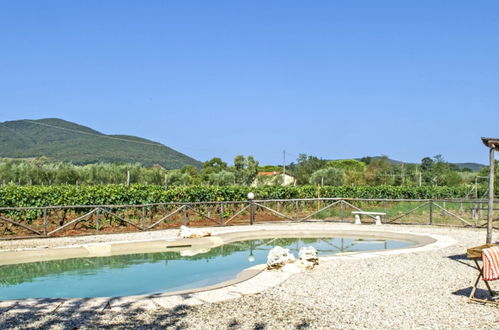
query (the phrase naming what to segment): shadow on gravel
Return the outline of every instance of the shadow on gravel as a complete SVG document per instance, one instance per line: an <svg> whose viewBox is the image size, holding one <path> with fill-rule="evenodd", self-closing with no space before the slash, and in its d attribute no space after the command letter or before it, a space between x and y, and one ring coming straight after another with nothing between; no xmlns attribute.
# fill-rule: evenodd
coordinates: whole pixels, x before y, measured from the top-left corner
<svg viewBox="0 0 499 330"><path fill-rule="evenodd" d="M234 320L231 321L228 325L228 329L236 329L240 327L241 325L238 321L234 319Z"/></svg>
<svg viewBox="0 0 499 330"><path fill-rule="evenodd" d="M2 309L0 316L0 329L71 329L75 330L80 328L105 329L187 329L193 326L199 326L203 324L203 318L209 316L197 315L188 322L185 318L196 308L186 305L178 305L170 309L159 308L155 310L149 310L135 306L131 303L119 304L119 310L110 309L105 303L103 309L89 309L82 311L81 308L89 301L85 300L58 305L54 311L54 299L48 300L35 305L32 301L24 301L16 302ZM218 324L220 328L232 329L251 328L255 330L272 329L268 324L254 320L252 325L233 319L226 324ZM292 327L299 330L310 328L310 324L308 320L303 320ZM44 305L49 308L44 309Z"/></svg>
<svg viewBox="0 0 499 330"><path fill-rule="evenodd" d="M149 311L142 308L133 307L129 304L120 305L122 312L105 309L100 311L93 310L81 311L78 310L78 304L72 304L71 308L54 311L45 311L38 308L29 303L18 302L10 310L0 315L0 329L8 329L12 328L27 329L49 329L53 328L72 329L77 329L81 327L101 329L131 328L136 329L187 329L188 325L183 320L188 314L192 307L185 305L178 305L171 309L160 309L153 311Z"/></svg>
<svg viewBox="0 0 499 330"><path fill-rule="evenodd" d="M472 289L472 287L468 287L468 288L458 290L451 293L454 295L469 297L471 293ZM487 299L489 298L489 294L488 290L478 288L475 294L475 297L481 299Z"/></svg>
<svg viewBox="0 0 499 330"><path fill-rule="evenodd" d="M453 255L445 257L448 258L452 260L467 266L475 269L475 267L471 264L471 260L468 258L466 254L460 254L456 255Z"/></svg>
<svg viewBox="0 0 499 330"><path fill-rule="evenodd" d="M296 324L296 329L298 330L310 328L311 327L310 323L306 320L302 320L302 322L297 325Z"/></svg>

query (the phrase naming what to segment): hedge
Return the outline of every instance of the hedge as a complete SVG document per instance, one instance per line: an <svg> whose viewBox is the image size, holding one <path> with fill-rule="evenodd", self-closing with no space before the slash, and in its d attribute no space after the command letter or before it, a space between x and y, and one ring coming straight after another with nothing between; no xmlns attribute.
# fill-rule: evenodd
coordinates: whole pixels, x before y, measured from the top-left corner
<svg viewBox="0 0 499 330"><path fill-rule="evenodd" d="M0 187L0 207L62 206L83 205L115 205L175 202L239 201L246 200L248 192L255 192L255 199L279 199L324 197L333 198L376 198L399 199L431 199L464 198L471 189L471 186L436 187L424 186L419 187L409 186L327 186L323 187L309 186L292 187L272 186L257 187L235 186L222 187L216 186L195 186L175 187L165 190L163 186L143 185L111 185L89 186L64 185L52 186L19 186L11 184Z"/></svg>

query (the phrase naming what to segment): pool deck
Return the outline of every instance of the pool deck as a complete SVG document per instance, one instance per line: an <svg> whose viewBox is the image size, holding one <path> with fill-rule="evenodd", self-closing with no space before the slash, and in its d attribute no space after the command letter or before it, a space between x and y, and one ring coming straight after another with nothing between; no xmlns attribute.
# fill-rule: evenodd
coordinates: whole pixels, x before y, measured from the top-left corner
<svg viewBox="0 0 499 330"><path fill-rule="evenodd" d="M482 244L485 239L485 230L441 227L386 225L381 226L311 222L307 223L287 223L211 228L214 235L260 230L265 231L293 230L302 231L356 230L430 236L434 242L416 248L348 254L321 258L321 263L314 270L301 272L263 271L257 265L246 274L245 281L237 281L211 290L173 295L153 295L118 298L73 299L32 299L16 301L0 301L0 328L61 328L140 327L248 329L261 328L428 328L440 329L449 328L499 329L499 308L489 305L469 304L467 298L477 273L465 257L466 248ZM0 251L41 251L54 248L96 247L105 244L159 240L174 241L177 230L130 234L9 241L0 241Z"/></svg>

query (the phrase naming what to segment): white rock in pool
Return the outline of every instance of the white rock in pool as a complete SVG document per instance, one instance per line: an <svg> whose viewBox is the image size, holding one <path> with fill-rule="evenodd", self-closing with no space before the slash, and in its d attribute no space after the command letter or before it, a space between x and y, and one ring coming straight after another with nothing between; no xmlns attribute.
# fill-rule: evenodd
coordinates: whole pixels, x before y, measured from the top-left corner
<svg viewBox="0 0 499 330"><path fill-rule="evenodd" d="M295 258L293 254L289 252L289 249L286 249L279 246L276 246L269 251L267 259L267 268L270 269L278 269L284 266L285 264L290 263L295 261Z"/></svg>
<svg viewBox="0 0 499 330"><path fill-rule="evenodd" d="M318 255L316 250L313 246L309 246L307 247L302 247L299 252L299 259L303 261L307 261L313 263L311 264L316 265L320 262L319 261Z"/></svg>
<svg viewBox="0 0 499 330"><path fill-rule="evenodd" d="M205 253L209 252L210 250L209 248L206 248L202 249L190 249L182 250L180 251L180 255L185 257L194 256L198 254Z"/></svg>
<svg viewBox="0 0 499 330"><path fill-rule="evenodd" d="M211 232L202 230L189 228L186 226L182 225L178 234L179 237L184 238L197 238L211 236Z"/></svg>

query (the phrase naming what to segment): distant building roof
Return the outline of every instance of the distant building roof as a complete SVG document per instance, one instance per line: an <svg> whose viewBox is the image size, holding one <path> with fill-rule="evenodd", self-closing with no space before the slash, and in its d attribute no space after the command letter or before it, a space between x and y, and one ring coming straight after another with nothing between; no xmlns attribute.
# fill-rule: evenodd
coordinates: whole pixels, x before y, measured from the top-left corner
<svg viewBox="0 0 499 330"><path fill-rule="evenodd" d="M164 170L166 170L164 167L159 164L155 164L150 167L152 168L158 168Z"/></svg>
<svg viewBox="0 0 499 330"><path fill-rule="evenodd" d="M275 171L267 171L263 172L258 172L257 176L273 176L279 174L281 174L281 172Z"/></svg>
<svg viewBox="0 0 499 330"><path fill-rule="evenodd" d="M266 171L262 172L258 172L257 176L273 176L282 174L282 171ZM293 177L293 176L287 173L284 175L288 176Z"/></svg>

